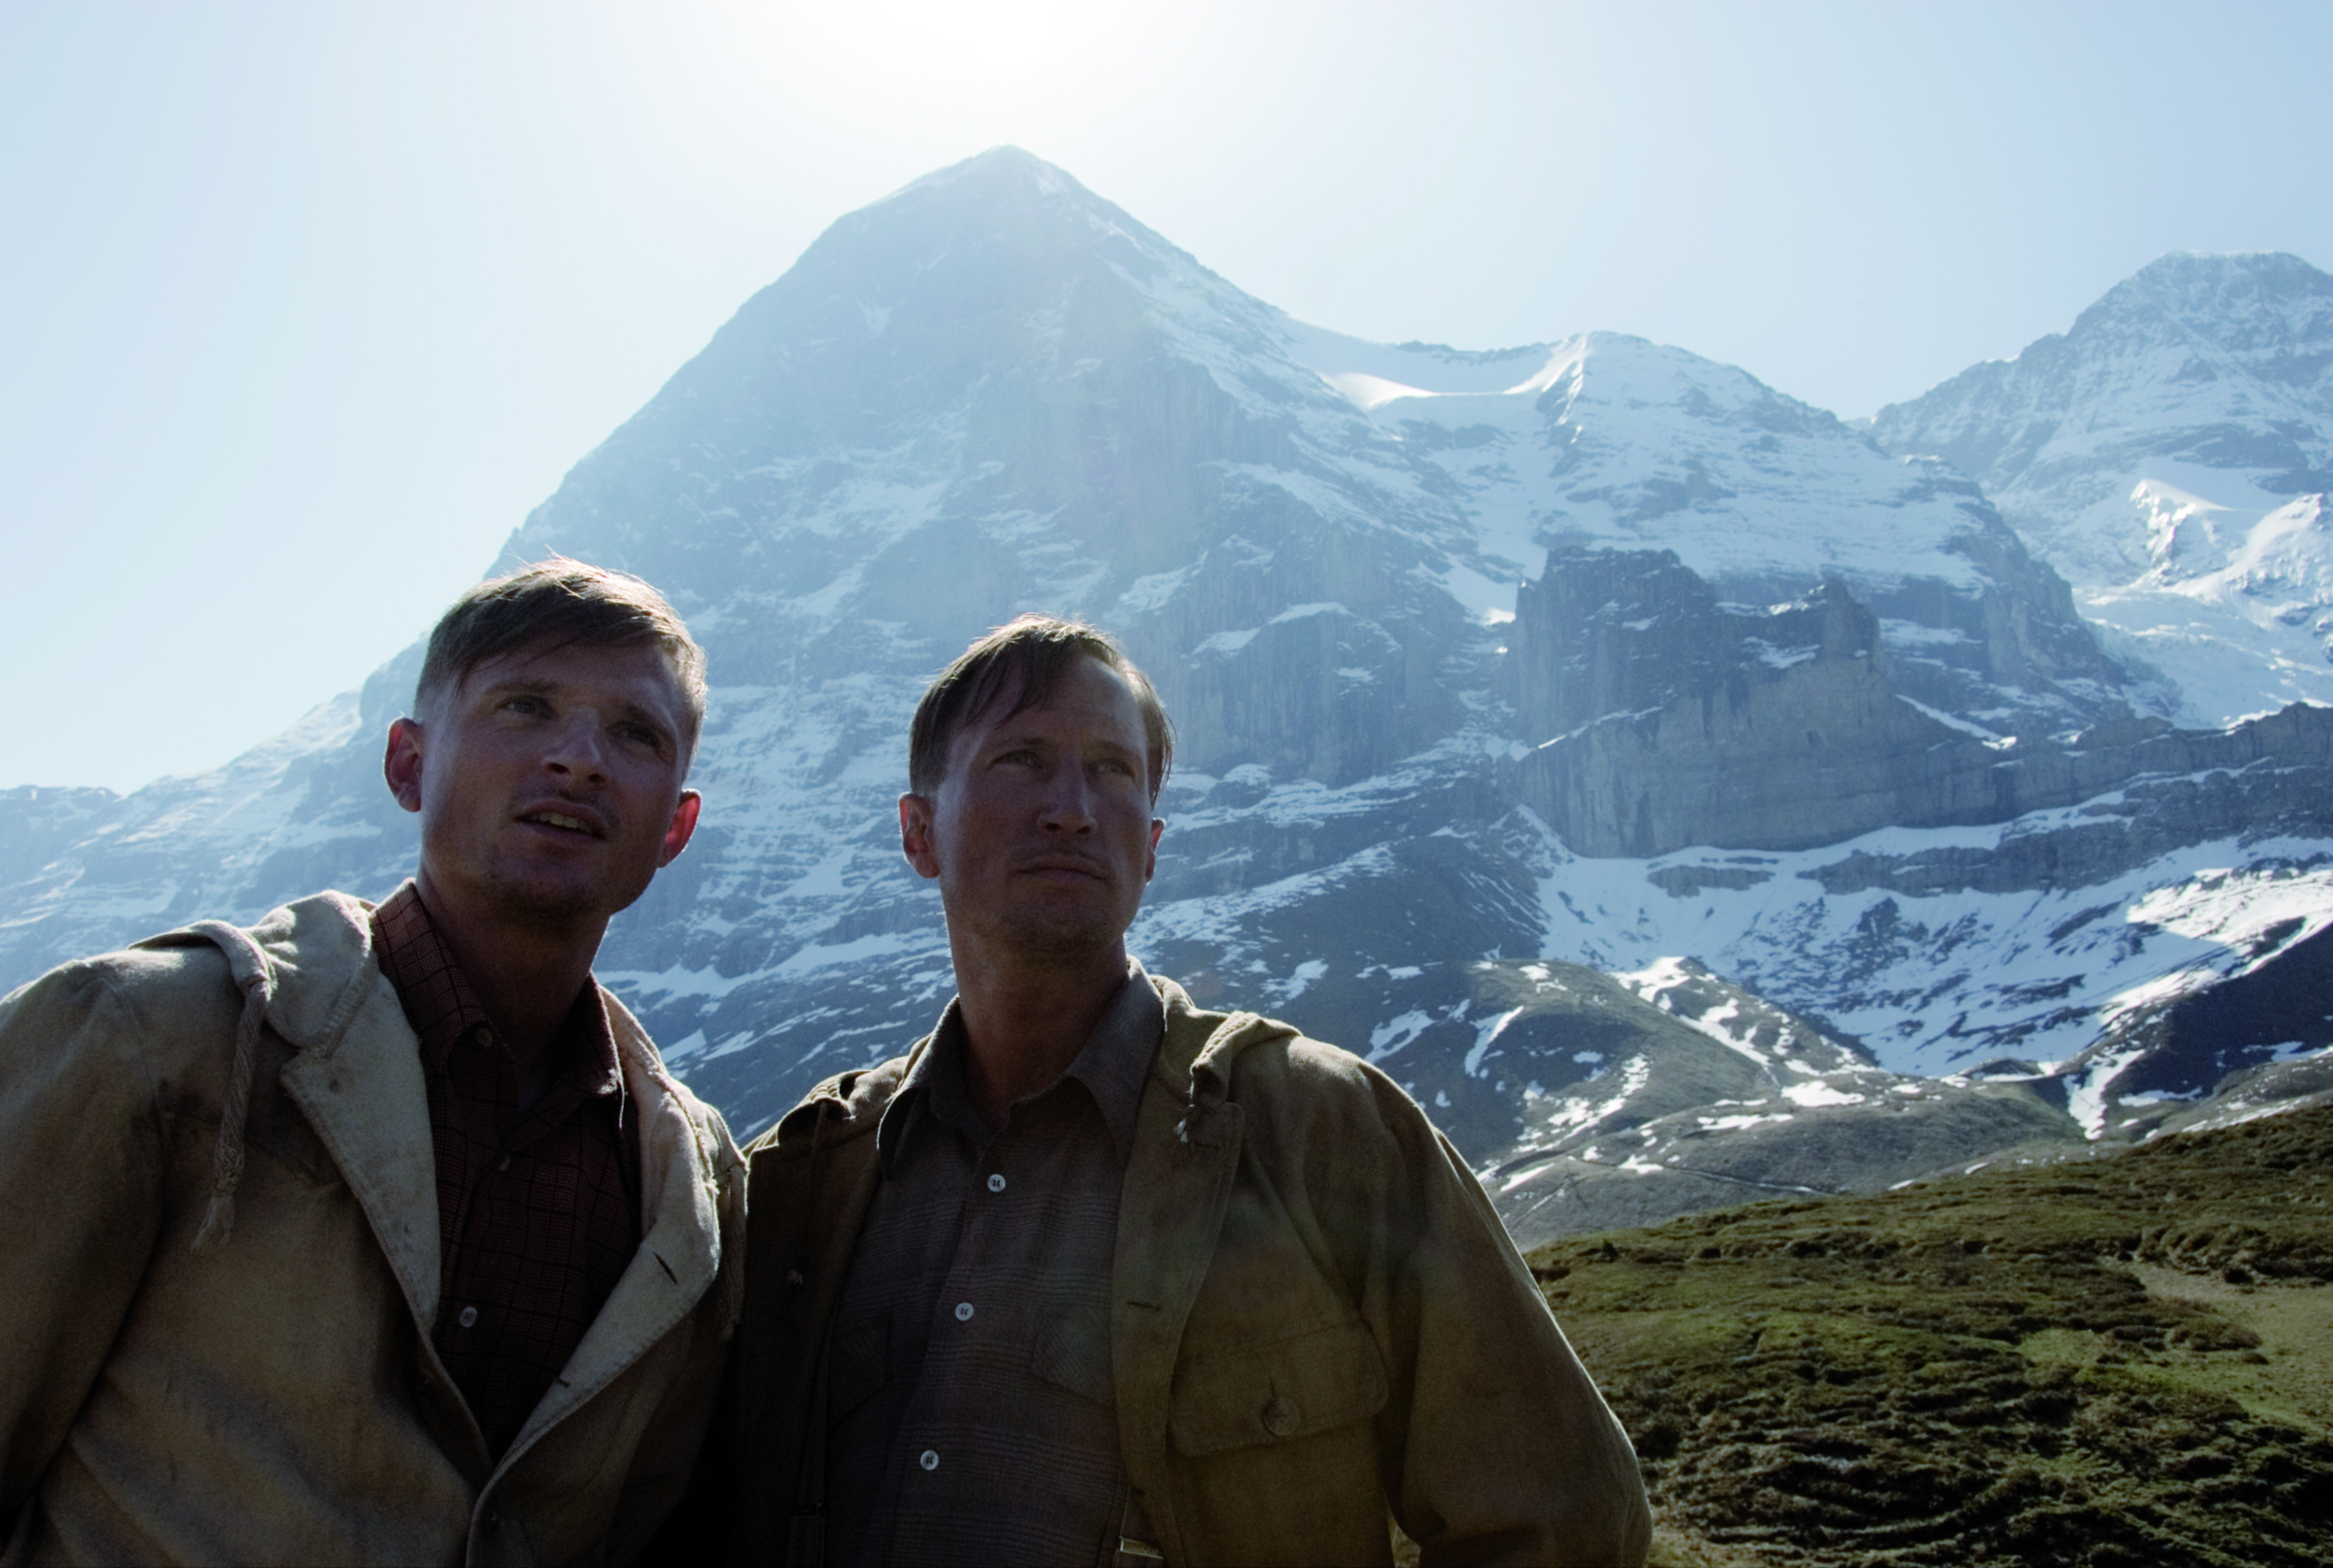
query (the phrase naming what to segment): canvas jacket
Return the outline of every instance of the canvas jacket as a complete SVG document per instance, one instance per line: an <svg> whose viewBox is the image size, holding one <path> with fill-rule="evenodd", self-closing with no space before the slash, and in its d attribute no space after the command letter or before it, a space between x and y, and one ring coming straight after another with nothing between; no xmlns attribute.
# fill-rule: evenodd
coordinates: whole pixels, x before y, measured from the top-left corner
<svg viewBox="0 0 2333 1568"><path fill-rule="evenodd" d="M1649 1515L1631 1446L1571 1351L1467 1167L1400 1088L1357 1058L1253 1015L1201 1012L1173 982L1153 977L1166 1008L1166 1029L1143 1093L1118 1217L1109 1345L1124 1467L1159 1552L1175 1565L1390 1562L1388 1513L1435 1562L1613 1564L1641 1563L1649 1544ZM734 1398L703 1507L726 1513L725 1554L756 1565L802 1560L817 1527L803 1518L806 1438L817 1439L820 1350L879 1175L875 1125L926 1038L907 1057L824 1082L748 1150L751 1229L746 1311L737 1338Z"/></svg>
<svg viewBox="0 0 2333 1568"><path fill-rule="evenodd" d="M430 1344L441 1264L430 1124L417 1040L371 950L368 904L330 892L277 909L247 932L212 922L56 970L0 1001L0 1563L594 1563L629 1560L682 1490L715 1396L741 1290L743 1167L722 1121L671 1079L639 1024L610 997L609 1016L639 1131L643 1241L562 1374L497 1462Z"/></svg>

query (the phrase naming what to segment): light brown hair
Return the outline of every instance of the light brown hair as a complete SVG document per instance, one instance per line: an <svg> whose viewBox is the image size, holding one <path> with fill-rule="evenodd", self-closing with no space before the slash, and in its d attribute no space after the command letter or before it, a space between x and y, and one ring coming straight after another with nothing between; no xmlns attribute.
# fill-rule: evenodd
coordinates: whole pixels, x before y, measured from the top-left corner
<svg viewBox="0 0 2333 1568"><path fill-rule="evenodd" d="M1013 703L1005 717L1043 706L1076 659L1090 657L1125 678L1141 712L1147 743L1149 797L1155 803L1171 767L1174 745L1172 726L1150 681L1106 632L1081 621L1031 613L980 637L935 678L917 706L910 730L909 783L912 793L933 794L946 774L950 746L962 726L981 718L1010 692Z"/></svg>
<svg viewBox="0 0 2333 1568"><path fill-rule="evenodd" d="M415 708L419 714L488 660L536 645L607 647L652 643L667 654L685 700L682 758L692 758L706 707L706 656L673 608L655 588L634 575L556 556L475 585L455 601L432 630L417 685Z"/></svg>

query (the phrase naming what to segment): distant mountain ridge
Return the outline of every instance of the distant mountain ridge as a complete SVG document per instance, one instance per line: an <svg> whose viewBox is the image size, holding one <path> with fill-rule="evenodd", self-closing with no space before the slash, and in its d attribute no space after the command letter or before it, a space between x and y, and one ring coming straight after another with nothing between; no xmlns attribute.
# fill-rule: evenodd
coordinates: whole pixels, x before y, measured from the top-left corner
<svg viewBox="0 0 2333 1568"><path fill-rule="evenodd" d="M2298 698L2333 700L2333 524L2323 516L2323 495L2333 486L2333 278L2294 255L2165 255L2109 291L2064 333L2038 340L2012 361L1981 363L1914 400L1880 410L1872 430L1888 451L1935 455L1977 480L2011 524L2074 582L2087 613L2107 625L2113 647L2151 663L2169 680L2162 707L2184 723L2220 724Z"/></svg>
<svg viewBox="0 0 2333 1568"><path fill-rule="evenodd" d="M892 812L914 697L969 637L1025 608L1083 613L1119 634L1160 687L1181 732L1159 873L1131 945L1205 1002L1270 1011L1377 1060L1435 1111L1523 1223L1569 1226L1687 1211L1742 1181L1859 1190L2018 1142L2136 1135L2208 1102L2221 1079L2297 1063L2328 1044L2322 1030L2196 1051L2116 1030L2144 1010L2267 972L2333 920L2333 842L2320 711L2181 732L2144 715L2160 691L2100 644L2064 579L1968 478L1685 351L1603 332L1495 353L1367 343L1290 321L1042 160L1002 148L841 218L530 515L496 565L561 552L638 572L665 589L708 649L715 691L695 779L709 801L697 842L611 929L600 972L648 1021L677 1068L750 1134L825 1073L894 1053L928 1026L952 986L936 897L900 863ZM411 865L412 826L379 784L378 735L410 695L412 650L285 735L220 770L115 798L78 791L0 794L0 982L205 914L241 918L325 884L378 897ZM1778 1053L1753 1039L1752 1018L1800 1043Z"/></svg>

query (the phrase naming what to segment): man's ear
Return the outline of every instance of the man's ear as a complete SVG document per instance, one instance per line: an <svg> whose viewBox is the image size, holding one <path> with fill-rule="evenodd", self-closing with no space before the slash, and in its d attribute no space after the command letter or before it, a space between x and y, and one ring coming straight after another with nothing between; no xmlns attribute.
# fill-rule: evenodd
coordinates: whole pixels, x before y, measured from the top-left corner
<svg viewBox="0 0 2333 1568"><path fill-rule="evenodd" d="M678 799L663 841L658 863L659 869L668 865L683 851L693 834L698 821L702 803L701 794L694 790L684 790Z"/></svg>
<svg viewBox="0 0 2333 1568"><path fill-rule="evenodd" d="M425 731L418 721L408 716L395 720L389 729L383 762L383 774L392 795L405 811L418 813L422 808L421 783Z"/></svg>
<svg viewBox="0 0 2333 1568"><path fill-rule="evenodd" d="M1145 885L1148 884L1156 875L1157 847L1166 824L1163 819L1153 818L1150 822L1149 836L1144 875Z"/></svg>
<svg viewBox="0 0 2333 1568"><path fill-rule="evenodd" d="M932 834L934 803L930 797L911 793L899 796L898 807L903 853L920 877L935 880L941 873Z"/></svg>

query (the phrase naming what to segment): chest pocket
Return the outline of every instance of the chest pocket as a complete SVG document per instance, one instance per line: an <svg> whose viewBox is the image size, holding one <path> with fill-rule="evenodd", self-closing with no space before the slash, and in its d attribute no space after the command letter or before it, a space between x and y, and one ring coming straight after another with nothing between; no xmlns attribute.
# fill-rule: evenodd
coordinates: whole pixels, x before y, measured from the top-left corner
<svg viewBox="0 0 2333 1568"><path fill-rule="evenodd" d="M1032 1371L1039 1377L1100 1405L1116 1406L1109 1326L1105 1313L1095 1310L1066 1313L1048 1323L1037 1336L1032 1352Z"/></svg>
<svg viewBox="0 0 2333 1568"><path fill-rule="evenodd" d="M1176 1448L1186 1455L1197 1456L1304 1438L1373 1416L1387 1404L1389 1385L1375 1340L1357 1318L1191 1360L1178 1369L1171 1396L1169 1429Z"/></svg>

